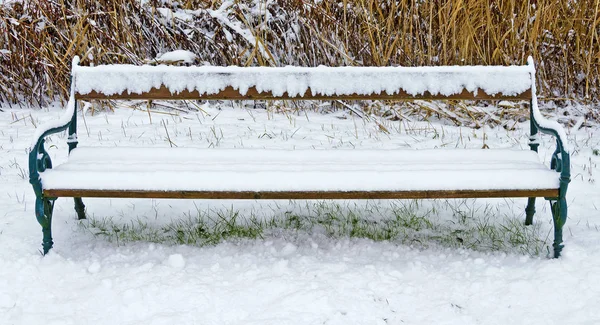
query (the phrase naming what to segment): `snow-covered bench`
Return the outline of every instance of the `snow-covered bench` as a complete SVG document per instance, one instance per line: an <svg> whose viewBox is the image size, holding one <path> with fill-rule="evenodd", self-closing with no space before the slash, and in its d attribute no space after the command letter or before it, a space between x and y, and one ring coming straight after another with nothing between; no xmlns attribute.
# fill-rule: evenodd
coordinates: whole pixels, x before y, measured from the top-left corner
<svg viewBox="0 0 600 325"><path fill-rule="evenodd" d="M54 201L59 197L74 197L78 218L86 218L81 197L232 199L383 199L440 198L527 197L526 224L532 224L536 197L544 197L551 202L555 231L554 256L559 257L562 247L562 229L567 217L566 191L570 180L569 153L564 130L558 123L544 119L538 110L535 87L535 69L531 57L526 66L428 67L323 67L312 68L292 67L274 68L138 66L120 65L89 67L78 66L79 58L73 60L70 96L65 114L59 121L38 128L33 140L29 161L30 177L36 196L36 216L43 229L44 254L52 248L51 223ZM307 150L155 148L77 148L77 101L95 99L381 99L410 100L414 99L525 100L530 101L531 150ZM44 137L67 129L70 155L68 162L54 168L44 146ZM557 145L549 167L541 163L537 154L538 132L554 135Z"/></svg>

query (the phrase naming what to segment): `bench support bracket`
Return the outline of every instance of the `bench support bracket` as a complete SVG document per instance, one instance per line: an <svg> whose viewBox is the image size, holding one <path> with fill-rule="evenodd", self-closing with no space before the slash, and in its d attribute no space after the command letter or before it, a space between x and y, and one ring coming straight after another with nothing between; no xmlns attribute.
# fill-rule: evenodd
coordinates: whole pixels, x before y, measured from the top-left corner
<svg viewBox="0 0 600 325"><path fill-rule="evenodd" d="M538 138L538 128L535 119L533 111L533 104L534 104L532 100L530 100L530 131L529 146L532 151L538 152L539 143ZM525 208L526 216L525 225L532 225L533 221L533 217L536 211L535 206L536 197L529 197L528 202L526 209Z"/></svg>
<svg viewBox="0 0 600 325"><path fill-rule="evenodd" d="M532 98L530 102L530 120L531 134L529 146L533 150L537 152L539 144L538 137L538 133L550 135L556 139L556 148L552 156L549 168L557 172L559 180L559 192L557 197L545 198L550 201L554 227L554 234L553 251L555 259L559 257L563 247L563 228L567 219L567 205L566 196L570 179L570 153L566 144L567 138L559 124L548 122L541 114L539 110L536 93L535 70L532 57L528 57L528 63L533 69L531 76L532 86ZM530 198L526 210L526 224L531 224L535 210L535 198Z"/></svg>
<svg viewBox="0 0 600 325"><path fill-rule="evenodd" d="M68 141L69 153L78 146L77 127L77 99L74 102L74 110L68 130ZM85 205L80 197L74 197L74 207L78 217L78 220L86 219L85 209Z"/></svg>
<svg viewBox="0 0 600 325"><path fill-rule="evenodd" d="M36 218L42 227L43 235L43 253L46 254L52 248L53 244L51 229L52 214L56 197L48 197L44 195L41 177L40 173L52 168L52 162L50 156L45 148L45 138L50 135L64 131L68 129L68 140L69 152L77 146L77 107L74 93L74 84L72 79L71 84L70 97L67 104L67 118L63 120L59 125L53 124L39 126L39 135L30 148L29 157L29 181L33 188L36 197L35 210ZM79 219L85 218L85 208L80 198L75 198L75 209L78 215ZM77 65L79 61L77 57L73 59L73 65Z"/></svg>

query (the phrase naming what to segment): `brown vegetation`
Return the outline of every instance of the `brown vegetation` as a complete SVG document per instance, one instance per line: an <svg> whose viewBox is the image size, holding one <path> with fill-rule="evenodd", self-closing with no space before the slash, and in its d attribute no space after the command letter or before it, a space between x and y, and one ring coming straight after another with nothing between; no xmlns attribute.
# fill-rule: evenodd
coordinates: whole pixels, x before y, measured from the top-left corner
<svg viewBox="0 0 600 325"><path fill-rule="evenodd" d="M175 49L186 49L198 54L200 64L206 62L215 65L299 65L303 66L328 65L397 65L410 66L427 65L524 64L528 55L533 55L538 66L539 92L546 98L566 98L581 101L596 101L600 92L600 0L558 1L554 0L520 1L445 0L439 1L391 0L239 0L220 12L221 0L182 0L176 5L164 5L162 1L118 0L24 0L0 5L0 101L41 105L49 101L64 98L67 86L70 60L76 54L83 57L82 64L134 63L139 64L152 60L159 53ZM186 16L172 15L176 8ZM220 14L229 18L220 20Z"/></svg>

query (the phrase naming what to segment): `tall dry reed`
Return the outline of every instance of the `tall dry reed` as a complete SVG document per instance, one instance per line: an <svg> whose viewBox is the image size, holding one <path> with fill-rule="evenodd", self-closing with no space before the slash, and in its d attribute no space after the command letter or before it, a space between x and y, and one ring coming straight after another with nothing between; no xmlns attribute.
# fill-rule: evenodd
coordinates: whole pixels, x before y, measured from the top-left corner
<svg viewBox="0 0 600 325"><path fill-rule="evenodd" d="M219 0L149 1L142 5L140 0L25 0L0 5L0 101L41 105L49 101L64 98L68 84L69 62L73 55L83 56L82 64L143 63L168 50L187 49L199 55L199 63L218 65L359 65L401 65L406 66L429 65L524 64L528 55L533 55L538 66L539 88L543 98L573 99L580 101L597 101L600 90L600 0L539 0L535 1L507 0L498 1L464 0L423 1L419 0L238 0L225 9Z"/></svg>

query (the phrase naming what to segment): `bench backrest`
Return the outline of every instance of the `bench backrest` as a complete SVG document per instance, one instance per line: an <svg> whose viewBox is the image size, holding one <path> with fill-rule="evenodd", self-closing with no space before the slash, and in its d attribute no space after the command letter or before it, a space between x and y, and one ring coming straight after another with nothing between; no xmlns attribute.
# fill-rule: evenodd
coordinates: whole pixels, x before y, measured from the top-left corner
<svg viewBox="0 0 600 325"><path fill-rule="evenodd" d="M293 100L323 100L332 99L361 100L412 100L417 99L532 100L532 82L535 70L532 64L521 66L455 66L433 67L225 67L201 66L197 67L113 65L91 67L79 66L77 57L73 63L72 75L75 99L91 100L96 99L186 99L233 100L251 99L274 100L278 99Z"/></svg>

